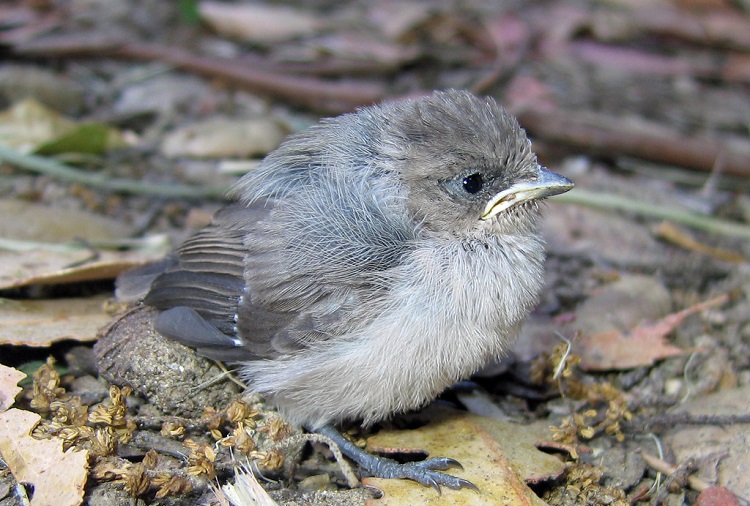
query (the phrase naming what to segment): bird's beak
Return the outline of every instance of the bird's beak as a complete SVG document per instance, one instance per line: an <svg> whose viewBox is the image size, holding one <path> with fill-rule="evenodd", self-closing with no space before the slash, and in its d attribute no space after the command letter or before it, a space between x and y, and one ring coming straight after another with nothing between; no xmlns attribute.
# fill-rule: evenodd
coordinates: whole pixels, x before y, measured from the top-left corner
<svg viewBox="0 0 750 506"><path fill-rule="evenodd" d="M568 191L574 187L574 183L566 178L543 168L539 167L537 174L533 179L522 181L514 184L495 195L487 204L481 217L482 221L490 219L499 213L514 206L528 201L557 195Z"/></svg>

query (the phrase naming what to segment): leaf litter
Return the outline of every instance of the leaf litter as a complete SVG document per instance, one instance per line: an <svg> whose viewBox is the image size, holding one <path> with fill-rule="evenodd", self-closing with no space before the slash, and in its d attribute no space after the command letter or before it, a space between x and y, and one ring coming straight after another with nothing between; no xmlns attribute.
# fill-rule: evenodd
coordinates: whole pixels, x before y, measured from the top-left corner
<svg viewBox="0 0 750 506"><path fill-rule="evenodd" d="M563 461L538 449L541 440L552 438L546 423L522 425L464 413L457 411L432 407L424 413L427 424L416 429L382 431L367 440L367 449L380 454L425 452L428 457L450 457L460 462L464 469L450 469L445 472L470 481L478 487L479 491L442 489L439 495L431 488L406 480L386 480L378 478L367 478L362 482L383 492L383 498L371 500L369 504L454 504L469 505L494 504L499 505L544 504L526 483L538 484L556 479L563 473L565 466Z"/></svg>
<svg viewBox="0 0 750 506"><path fill-rule="evenodd" d="M7 409L18 391L12 381L19 381L26 375L0 364L0 399L11 399L10 403L2 402L0 413L0 454L17 482L33 486L34 492L30 504L34 506L76 506L82 502L88 475L88 453L84 450L64 450L62 441L56 438L40 439L33 437L32 433L41 420L41 415L16 408Z"/></svg>
<svg viewBox="0 0 750 506"><path fill-rule="evenodd" d="M553 448L567 468L546 490L530 486L550 504L619 504L627 494L628 503L671 502L696 499L685 476L696 458L700 474L747 498L728 451L745 443L706 430L705 445L696 432L683 437L701 441L701 448L715 444L715 452L674 452L676 472L668 487L659 488L659 474L636 464L636 479L625 478L618 466L605 464L617 450L632 456L653 446L639 438L649 420L672 420L668 436L663 429L657 433L669 445L682 451L680 439L672 434L696 424L701 428L736 427L741 435L745 404L741 393L748 383L747 14L737 5L722 1L668 2L654 6L616 1L611 6L580 1L508 6L502 12L481 2L459 8L449 4L406 7L387 2L287 9L314 22L303 30L268 17L264 23L281 35L228 33L217 24L209 36L190 27L184 1L172 7L177 29L145 4L102 3L86 13L84 27L75 3L67 10L32 8L25 2L0 7L0 13L16 21L0 28L3 42L13 46L6 59L20 62L32 78L40 68L40 54L60 71L53 74L86 87L85 100L48 97L55 87L17 84L0 93L16 106L28 95L46 95L43 104L54 104L78 126L101 122L117 131L136 133L124 154L104 151L107 175L122 172L141 185L98 185L102 178L89 180L97 193L130 191L128 199L111 207L97 209L120 220L134 209L150 215L150 204L137 194L146 187L159 192L185 178L187 159L197 153L184 149L168 160L156 153L167 133L221 118L257 118L258 99L274 104L263 112L294 124L310 124L309 111L348 112L355 105L439 87L467 87L499 96L520 118L545 164L558 165L587 191L579 195L598 196L598 211L581 208L571 192L569 204L550 203L545 234L550 239L549 286L534 321L543 354L505 367L506 376L480 380L489 397L511 413L510 419L539 419L553 428L546 449ZM40 413L44 425L69 445L80 445L102 459L86 484L93 495L105 490L128 500L167 497L195 504L206 475L231 478L223 444L251 452L250 422L227 416L226 406L206 411L206 420L159 416L148 392L126 407L127 389L112 390L101 406L83 405L68 391L74 379L62 377L59 384L48 369L18 403ZM111 252L89 238L88 244L51 239L51 235L5 243L16 257L25 257L43 267L7 277L5 287L31 294L52 284L111 278L129 262L86 271L96 263L92 251L100 255ZM620 317L626 314L614 334L575 317L597 291L634 272L656 281L645 291L643 308L633 303L612 307ZM8 162L3 166L2 193L49 205L86 207L90 204L58 175L28 176ZM111 115L112 101L165 76L183 82L187 73L201 86L174 106L133 110L124 116ZM301 461L295 474L321 487L341 488L340 473L316 455ZM714 390L735 399L718 423L699 413L672 413L687 398L698 404ZM160 209L143 221L159 233L181 227L192 203L160 201ZM102 139L90 130L72 140L26 141L26 149L68 150L86 137ZM662 233L647 224L658 216L696 228L687 238ZM281 503L295 504L305 494L289 480L282 485L263 482ZM722 307L699 310L677 324L674 308L692 308L725 292L734 294ZM430 432L432 423L412 431L415 441L393 446L419 447L443 455L458 449L437 450L419 440L421 430ZM146 438L159 454L135 453L127 438ZM168 450L178 443L196 474L188 474ZM3 345L1 361L15 362L23 347ZM284 452L257 451L256 460L277 464ZM579 331L583 337L553 349L559 331L568 339ZM210 157L226 157L242 151L214 151ZM193 35L194 46L183 46L186 31ZM529 448L529 454L544 460L544 452ZM124 43L114 33L133 33ZM188 194L214 198L222 192ZM70 256L50 260L57 251ZM97 62L79 55L97 54ZM711 231L730 231L725 238Z"/></svg>

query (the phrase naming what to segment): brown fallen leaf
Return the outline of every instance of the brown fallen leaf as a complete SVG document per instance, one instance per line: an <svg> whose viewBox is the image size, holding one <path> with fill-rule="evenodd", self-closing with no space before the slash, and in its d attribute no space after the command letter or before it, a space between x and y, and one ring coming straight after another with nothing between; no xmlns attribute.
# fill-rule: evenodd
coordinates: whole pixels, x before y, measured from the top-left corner
<svg viewBox="0 0 750 506"><path fill-rule="evenodd" d="M237 38L242 40L269 44L275 42L311 35L318 32L325 24L324 20L318 17L311 11L305 11L294 7L253 4L238 4L203 0L198 5L199 15L212 28L220 34Z"/></svg>
<svg viewBox="0 0 750 506"><path fill-rule="evenodd" d="M404 2L383 1L370 4L365 18L386 38L393 41L402 41L408 38L417 38L415 31L419 26L428 22L438 9L428 3L418 2Z"/></svg>
<svg viewBox="0 0 750 506"><path fill-rule="evenodd" d="M40 415L13 408L0 414L0 452L8 468L19 483L27 483L34 486L34 494L30 502L31 506L75 506L82 503L85 485L88 473L87 451L62 451L62 441L57 439L43 440L34 439L30 433L40 420Z"/></svg>
<svg viewBox="0 0 750 506"><path fill-rule="evenodd" d="M7 103L16 103L28 97L33 97L42 104L64 114L78 116L84 110L86 102L86 96L83 86L79 85L74 79L53 69L6 62L0 70L0 84ZM7 13L0 12L0 16L7 24L10 18L5 16Z"/></svg>
<svg viewBox="0 0 750 506"><path fill-rule="evenodd" d="M33 99L25 99L15 104L8 109L0 112L0 144L26 153L32 152L37 146L67 132L71 131L74 127L74 122L53 111Z"/></svg>
<svg viewBox="0 0 750 506"><path fill-rule="evenodd" d="M742 506L738 499L730 490L725 487L714 487L716 486L705 489L696 499L695 506Z"/></svg>
<svg viewBox="0 0 750 506"><path fill-rule="evenodd" d="M13 368L0 364L0 413L5 411L13 405L16 395L23 389L17 386L17 383L27 376L26 374Z"/></svg>
<svg viewBox="0 0 750 506"><path fill-rule="evenodd" d="M392 453L427 452L430 457L440 456L454 458L462 464L463 469L449 469L448 473L469 480L479 488L479 493L469 489L453 490L443 487L441 493L408 480L388 480L370 477L363 480L364 485L375 487L383 492L382 498L368 501L373 505L429 504L464 505L543 505L543 501L528 487L527 483L537 483L560 476L565 468L562 461L537 449L536 442L551 438L546 423L525 425L506 422L434 406L423 412L430 419L428 424L417 429L400 431L393 430L381 432L368 439L367 450L379 453Z"/></svg>
<svg viewBox="0 0 750 506"><path fill-rule="evenodd" d="M0 221L0 235L4 240L33 241L52 243L59 243L80 239L93 243L100 241L109 241L129 237L134 233L134 229L121 221L83 210L70 209L59 206L42 204L14 198L1 198L0 203L0 215L15 218Z"/></svg>
<svg viewBox="0 0 750 506"><path fill-rule="evenodd" d="M420 49L416 46L385 40L371 34L363 32L344 32L324 35L307 42L305 48L315 48L308 58L311 63L324 61L328 63L329 72L335 68L336 61L342 70L347 61L353 67L355 62L359 62L359 68L397 69L406 63L417 59L420 55ZM292 65L295 60L299 63L305 63L300 54L296 59L290 54ZM326 55L325 60L321 60L320 54ZM308 64L308 69L312 69L312 65ZM287 68L294 69L290 64ZM324 66L318 68L324 71Z"/></svg>
<svg viewBox="0 0 750 506"><path fill-rule="evenodd" d="M0 344L22 345L39 347L48 346L57 341L65 339L73 339L81 341L92 341L96 339L97 330L107 324L112 318L103 309L107 296L44 300L20 300L0 299Z"/></svg>
<svg viewBox="0 0 750 506"><path fill-rule="evenodd" d="M579 365L583 370L592 371L621 370L650 365L658 360L694 351L673 346L666 341L666 336L680 325L687 316L711 307L722 305L730 299L726 294L669 315L653 323L642 323L627 333L614 330L585 334L577 341L576 352L582 359Z"/></svg>
<svg viewBox="0 0 750 506"><path fill-rule="evenodd" d="M224 158L228 157L247 158L266 154L276 148L289 132L287 128L279 122L269 118L241 119L216 118L182 127L165 136L160 149L164 155L171 158L183 157L206 158Z"/></svg>
<svg viewBox="0 0 750 506"><path fill-rule="evenodd" d="M38 245L39 248L26 251L12 252L0 251L0 290L33 285L47 285L113 279L125 270L163 257L167 250L165 241L161 241L165 245L125 251L94 250L67 244L56 244Z"/></svg>
<svg viewBox="0 0 750 506"><path fill-rule="evenodd" d="M124 147L126 143L124 136L116 130L103 124L79 124L63 116L33 99L27 98L15 104L7 110L0 112L0 145L25 153L36 152L42 148L40 152L53 153L75 152L98 153L113 149Z"/></svg>
<svg viewBox="0 0 750 506"><path fill-rule="evenodd" d="M744 499L750 498L750 475L747 471L750 467L750 424L738 422L718 425L720 424L685 425L677 424L663 435L663 439L677 463L691 461L696 463L697 470L694 476L708 483L727 487L735 494ZM722 417L727 419L747 417L750 413L750 386L745 385L737 388L726 389L696 398L682 404L673 411L674 415L686 414L693 418L710 417Z"/></svg>
<svg viewBox="0 0 750 506"><path fill-rule="evenodd" d="M131 227L117 220L81 210L67 209L14 199L0 199L0 216L13 216L12 220L0 220L0 290L38 284L56 284L108 279L112 279L124 270L164 256L169 249L168 239L161 234L139 239L128 239L133 232Z"/></svg>

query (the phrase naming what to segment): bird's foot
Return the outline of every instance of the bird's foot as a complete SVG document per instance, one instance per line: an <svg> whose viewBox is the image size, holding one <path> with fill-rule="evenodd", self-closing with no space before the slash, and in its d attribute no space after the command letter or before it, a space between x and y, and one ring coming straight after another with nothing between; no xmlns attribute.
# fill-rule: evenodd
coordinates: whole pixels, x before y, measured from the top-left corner
<svg viewBox="0 0 750 506"><path fill-rule="evenodd" d="M365 472L374 477L390 479L409 479L417 482L425 486L434 487L439 493L442 485L452 489L468 488L478 491L477 487L470 481L442 472L452 467L462 468L459 462L450 458L439 457L413 462L401 463L389 458L370 454L357 446L343 436L331 424L317 428L315 431L328 437L336 443L344 454L356 462Z"/></svg>
<svg viewBox="0 0 750 506"><path fill-rule="evenodd" d="M370 454L359 462L360 466L373 476L390 479L395 478L410 479L426 486L430 486L440 492L442 485L455 490L465 487L478 491L477 487L469 481L446 473L440 472L453 467L463 468L459 462L453 459L441 457L433 458L415 462L401 463L391 459Z"/></svg>

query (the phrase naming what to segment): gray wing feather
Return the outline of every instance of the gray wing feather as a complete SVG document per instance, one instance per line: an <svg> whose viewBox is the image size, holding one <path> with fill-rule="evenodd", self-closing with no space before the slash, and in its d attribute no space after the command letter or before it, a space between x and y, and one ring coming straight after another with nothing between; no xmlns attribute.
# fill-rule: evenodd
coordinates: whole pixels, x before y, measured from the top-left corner
<svg viewBox="0 0 750 506"><path fill-rule="evenodd" d="M356 180L351 176L343 177L339 174L330 174L330 179L319 181L278 201L261 229L246 237L246 274L248 295L239 308L238 333L244 340L269 342L280 354L304 347L311 342L342 334L361 323L362 310L379 291L375 274L396 266L405 252L410 248L416 233L415 225L408 221L408 215L402 207L397 188L382 191L372 179Z"/></svg>
<svg viewBox="0 0 750 506"><path fill-rule="evenodd" d="M303 136L284 145L266 159L260 168L246 175L236 187L241 200L221 210L211 225L186 242L178 251L176 262L155 280L146 302L162 310L174 307L189 307L223 334L237 339L246 352L257 357L270 358L308 346L312 342L343 334L372 315L366 307L381 291L377 274L398 265L405 252L411 248L418 232L418 225L410 221L399 179L382 168L355 165L373 158L367 139L354 138L349 145L357 156L353 158L325 151L341 144L318 138L322 133L333 136L339 134L335 124L328 124L325 129L315 132L317 143ZM192 331L183 323L184 335L190 336ZM177 323L190 321L180 313ZM178 324L173 333L179 341Z"/></svg>

